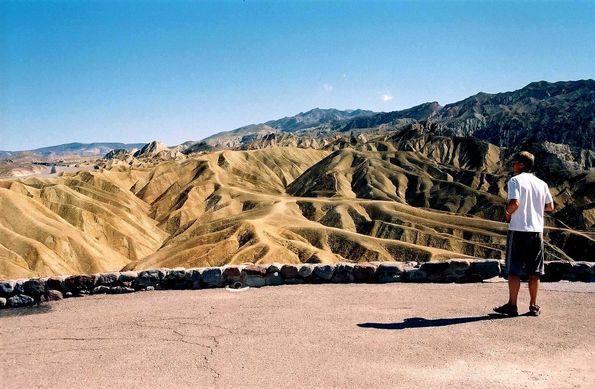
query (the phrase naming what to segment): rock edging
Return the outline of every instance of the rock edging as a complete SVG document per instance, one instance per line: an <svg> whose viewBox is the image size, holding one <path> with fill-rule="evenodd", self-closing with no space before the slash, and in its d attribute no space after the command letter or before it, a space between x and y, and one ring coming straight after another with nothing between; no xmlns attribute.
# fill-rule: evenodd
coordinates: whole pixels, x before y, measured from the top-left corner
<svg viewBox="0 0 595 389"><path fill-rule="evenodd" d="M362 263L314 264L229 265L225 267L157 269L150 269L141 271L109 272L89 275L58 276L46 278L19 280L0 280L0 308L23 307L44 301L51 301L92 294L118 294L153 290L198 289L224 287L238 288L247 286L258 287L290 284L419 282L456 283L480 282L503 274L503 262L495 259L478 260L453 259L442 262L384 262ZM558 281L563 280L592 282L595 278L595 265L589 262L571 262L553 261L546 263L543 281Z"/></svg>

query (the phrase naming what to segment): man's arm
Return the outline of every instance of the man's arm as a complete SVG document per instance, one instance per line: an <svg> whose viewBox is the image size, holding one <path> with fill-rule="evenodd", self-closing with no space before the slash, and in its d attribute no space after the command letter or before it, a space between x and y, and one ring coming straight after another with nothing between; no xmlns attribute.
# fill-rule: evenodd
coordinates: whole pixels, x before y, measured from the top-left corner
<svg viewBox="0 0 595 389"><path fill-rule="evenodd" d="M554 205L552 195L546 183L545 188L545 201L544 212L546 213L550 213L554 211Z"/></svg>
<svg viewBox="0 0 595 389"><path fill-rule="evenodd" d="M519 201L516 199L512 199L508 201L506 208L506 222L510 222L512 214L518 209L519 205Z"/></svg>

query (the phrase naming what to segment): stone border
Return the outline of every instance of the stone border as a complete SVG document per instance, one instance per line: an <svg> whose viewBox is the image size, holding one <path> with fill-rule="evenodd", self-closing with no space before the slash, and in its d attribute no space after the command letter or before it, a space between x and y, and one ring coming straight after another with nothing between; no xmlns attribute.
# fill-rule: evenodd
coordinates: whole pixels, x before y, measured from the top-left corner
<svg viewBox="0 0 595 389"><path fill-rule="evenodd" d="M196 289L227 287L235 288L272 286L288 284L419 282L452 283L478 282L498 276L505 276L503 262L495 259L479 260L452 259L444 262L405 262L342 263L334 264L281 264L259 265L251 264L189 269L182 268L166 269L152 269L140 271L110 272L88 275L58 276L43 278L20 280L0 280L0 308L22 307L39 303L43 300L50 301L93 294L113 294L130 293L138 291ZM546 263L543 281L558 281L562 280L591 282L595 280L595 264L590 262L574 262L552 261Z"/></svg>

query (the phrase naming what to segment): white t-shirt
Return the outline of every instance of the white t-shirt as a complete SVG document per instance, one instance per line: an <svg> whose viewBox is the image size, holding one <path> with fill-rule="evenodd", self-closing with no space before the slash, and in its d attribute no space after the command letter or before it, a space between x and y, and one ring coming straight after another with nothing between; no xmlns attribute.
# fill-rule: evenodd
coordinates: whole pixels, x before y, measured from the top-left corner
<svg viewBox="0 0 595 389"><path fill-rule="evenodd" d="M511 178L508 182L508 200L515 199L519 201L519 208L512 214L509 226L509 230L520 231L539 232L543 232L544 226L544 210L545 204L553 203L552 197L549 191L548 185L540 179L529 173L521 173Z"/></svg>

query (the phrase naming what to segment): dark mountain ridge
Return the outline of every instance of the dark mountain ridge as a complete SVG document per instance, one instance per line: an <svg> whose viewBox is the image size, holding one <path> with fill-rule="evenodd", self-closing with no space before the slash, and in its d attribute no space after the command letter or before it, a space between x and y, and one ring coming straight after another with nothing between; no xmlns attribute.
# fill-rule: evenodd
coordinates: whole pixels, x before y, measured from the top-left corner
<svg viewBox="0 0 595 389"><path fill-rule="evenodd" d="M546 141L567 145L571 147L591 150L595 149L595 80L588 80L551 82L541 81L531 83L519 90L494 94L480 92L463 100L438 108L437 103L422 104L413 111L422 113L416 117L408 112L414 109L378 114L364 121L356 119L345 125L345 129L365 129L385 125L393 125L395 130L410 123L395 123L395 118L430 122L429 127L434 134L448 136L473 136L502 147L517 147ZM434 104L432 109L422 109L428 104Z"/></svg>
<svg viewBox="0 0 595 389"><path fill-rule="evenodd" d="M232 131L219 133L204 139L209 145L236 148L246 148L248 144L273 134L295 133L301 136L330 136L350 131L372 133L400 130L414 123L427 122L427 128L436 135L449 136L473 136L499 146L512 149L546 141L566 145L574 149L595 150L595 80L587 80L550 82L543 81L533 82L518 90L493 94L481 92L460 101L442 106L437 102L429 102L399 111L377 113L362 110L342 111L331 109L316 109L293 116L254 125L245 126Z"/></svg>
<svg viewBox="0 0 595 389"><path fill-rule="evenodd" d="M292 133L302 130L311 129L322 126L332 129L339 127L341 123L345 123L356 118L373 116L378 113L359 109L351 110L344 110L315 108L309 111L300 113L294 116L269 121L259 124L253 124L230 131L222 132L215 134L204 139L203 141L212 146L223 145L230 147L236 147L248 141L256 140L260 137L273 133L281 133L285 132Z"/></svg>
<svg viewBox="0 0 595 389"><path fill-rule="evenodd" d="M371 128L386 124L390 124L394 125L401 124L408 124L417 121L427 120L435 116L443 107L437 102L430 102L418 105L408 109L403 110L377 114L373 116L360 117L352 120L344 124L340 129L340 131L344 132L355 129L367 128Z"/></svg>
<svg viewBox="0 0 595 389"><path fill-rule="evenodd" d="M346 120L350 120L356 118L368 117L376 114L375 112L358 109L341 111L336 109L324 109L316 108L309 111L300 113L294 116L266 122L265 124L273 128L278 129L284 132L293 132L304 129L313 127L330 122L338 122Z"/></svg>
<svg viewBox="0 0 595 389"><path fill-rule="evenodd" d="M445 106L438 114L436 120L444 124L445 132L457 135L471 135L498 145L506 147L520 146L524 143L532 143L548 141L586 149L595 149L595 80L581 80L576 81L549 83L544 81L532 83L517 91L495 94L479 94L461 102Z"/></svg>

